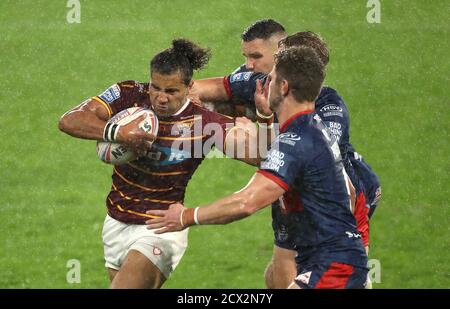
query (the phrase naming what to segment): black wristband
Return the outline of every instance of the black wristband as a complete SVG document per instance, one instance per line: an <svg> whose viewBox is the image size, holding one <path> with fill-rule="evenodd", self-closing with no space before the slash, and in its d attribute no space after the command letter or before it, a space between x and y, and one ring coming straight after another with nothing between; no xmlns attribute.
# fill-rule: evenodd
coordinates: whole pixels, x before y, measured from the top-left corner
<svg viewBox="0 0 450 309"><path fill-rule="evenodd" d="M120 125L116 124L107 123L104 129L103 136L104 141L109 142L115 142L117 135L119 126Z"/></svg>
<svg viewBox="0 0 450 309"><path fill-rule="evenodd" d="M111 141L115 141L116 139L117 133L119 125L117 124L113 124L111 127L110 132L111 130L110 138L111 136Z"/></svg>
<svg viewBox="0 0 450 309"><path fill-rule="evenodd" d="M104 129L103 133L103 137L104 141L109 142L108 133L109 133L109 129L111 125L111 123L107 123Z"/></svg>

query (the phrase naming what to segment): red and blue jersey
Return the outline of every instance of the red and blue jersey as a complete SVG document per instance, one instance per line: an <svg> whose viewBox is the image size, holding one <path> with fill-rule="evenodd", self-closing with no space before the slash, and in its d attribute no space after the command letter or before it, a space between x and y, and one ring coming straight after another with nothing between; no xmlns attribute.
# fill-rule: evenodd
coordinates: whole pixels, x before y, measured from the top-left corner
<svg viewBox="0 0 450 309"><path fill-rule="evenodd" d="M266 159L262 163L259 173L274 181L284 189L286 193L272 206L275 237L280 239L284 237L289 238L293 249L298 251L297 264L332 261L366 268L367 260L361 237L357 230L355 218L352 213L349 192L344 174L344 169L337 141L329 132L319 115L312 110L295 115L285 123L281 129L280 133L272 144Z"/></svg>
<svg viewBox="0 0 450 309"><path fill-rule="evenodd" d="M350 142L350 134L349 130L350 126L349 112L344 100L335 90L329 87L323 87L316 101L315 112L319 114L325 124L338 141L344 165L349 176L358 194L366 189L365 195L369 205L375 205L379 199L381 194L379 179L371 168L366 162L362 160L360 155L355 155L356 152ZM254 96L256 88L256 80L261 79L264 84L267 75L263 73L247 72L244 70L245 66L240 66L234 73L224 77L224 85L231 102L243 102L250 108L255 109Z"/></svg>

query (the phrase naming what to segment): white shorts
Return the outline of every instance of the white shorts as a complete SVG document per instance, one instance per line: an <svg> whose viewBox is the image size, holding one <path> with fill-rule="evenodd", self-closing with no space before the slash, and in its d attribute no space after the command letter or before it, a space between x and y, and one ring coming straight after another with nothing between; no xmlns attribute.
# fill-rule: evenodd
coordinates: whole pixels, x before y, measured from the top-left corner
<svg viewBox="0 0 450 309"><path fill-rule="evenodd" d="M153 230L148 230L145 225L129 224L121 222L107 215L104 222L102 235L104 247L105 267L119 270L127 255L130 250L137 250L149 259L154 265L158 267L165 277L168 278L180 261L187 247L188 241L188 229L181 231L156 235Z"/></svg>

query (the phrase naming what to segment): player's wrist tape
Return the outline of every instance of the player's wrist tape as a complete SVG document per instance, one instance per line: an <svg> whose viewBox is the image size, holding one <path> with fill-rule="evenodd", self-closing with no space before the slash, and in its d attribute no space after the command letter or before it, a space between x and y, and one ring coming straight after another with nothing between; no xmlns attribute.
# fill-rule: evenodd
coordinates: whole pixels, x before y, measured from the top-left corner
<svg viewBox="0 0 450 309"><path fill-rule="evenodd" d="M116 140L119 129L119 126L120 125L116 124L107 123L104 129L103 133L103 137L104 141L109 142L115 142Z"/></svg>
<svg viewBox="0 0 450 309"><path fill-rule="evenodd" d="M197 225L199 224L198 219L198 207L194 208L184 208L180 216L180 223L183 228L186 227L192 226L193 225Z"/></svg>
<svg viewBox="0 0 450 309"><path fill-rule="evenodd" d="M269 115L265 115L259 112L257 108L256 110L256 114L259 118L266 119L272 119L274 115L273 112Z"/></svg>
<svg viewBox="0 0 450 309"><path fill-rule="evenodd" d="M258 124L262 127L264 127L265 124L267 127L268 128L272 128L272 127L274 120L274 115L273 113L270 115L269 116L261 114L258 110L256 110L257 120Z"/></svg>
<svg viewBox="0 0 450 309"><path fill-rule="evenodd" d="M200 224L198 220L198 213L199 207L196 207L194 211L194 221L196 225L200 225Z"/></svg>

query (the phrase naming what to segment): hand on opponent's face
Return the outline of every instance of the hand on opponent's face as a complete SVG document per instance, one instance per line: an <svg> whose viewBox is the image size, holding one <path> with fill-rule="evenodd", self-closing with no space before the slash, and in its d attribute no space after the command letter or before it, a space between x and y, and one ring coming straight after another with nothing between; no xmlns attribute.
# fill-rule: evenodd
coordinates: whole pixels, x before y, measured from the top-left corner
<svg viewBox="0 0 450 309"><path fill-rule="evenodd" d="M255 105L257 110L261 115L265 116L269 116L273 114L272 110L270 109L270 105L268 99L268 93L270 81L270 79L268 75L263 88L260 78L256 82L256 88L254 96Z"/></svg>

